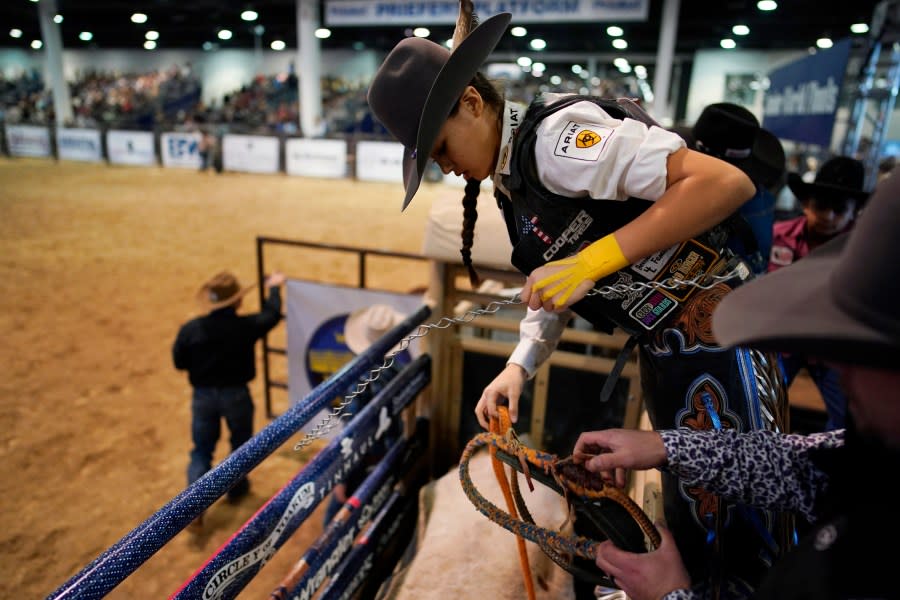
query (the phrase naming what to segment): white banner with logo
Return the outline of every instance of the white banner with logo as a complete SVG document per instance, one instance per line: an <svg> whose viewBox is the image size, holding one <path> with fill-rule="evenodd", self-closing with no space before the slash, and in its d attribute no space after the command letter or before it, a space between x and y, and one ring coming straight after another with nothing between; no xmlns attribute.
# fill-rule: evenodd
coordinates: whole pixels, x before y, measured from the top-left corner
<svg viewBox="0 0 900 600"><path fill-rule="evenodd" d="M285 146L286 174L300 176L330 178L345 178L347 174L347 142L343 140L291 138L287 140Z"/></svg>
<svg viewBox="0 0 900 600"><path fill-rule="evenodd" d="M161 134L160 145L160 151L163 166L180 168L199 169L201 165L201 160L199 152L199 146L202 134L194 132L169 132Z"/></svg>
<svg viewBox="0 0 900 600"><path fill-rule="evenodd" d="M92 162L100 162L102 158L102 152L100 131L89 129L57 128L56 140L57 144L57 152L59 159Z"/></svg>
<svg viewBox="0 0 900 600"><path fill-rule="evenodd" d="M51 157L49 129L47 127L23 125L7 125L6 131L7 146L11 156L36 157Z"/></svg>
<svg viewBox="0 0 900 600"><path fill-rule="evenodd" d="M365 181L398 182L402 183L402 164L404 152L404 148L401 143L393 142L369 141L359 141L356 146L356 178Z"/></svg>
<svg viewBox="0 0 900 600"><path fill-rule="evenodd" d="M288 376L289 399L292 406L301 401L317 386L330 377L360 352L391 328L422 305L422 296L385 292L295 280L289 280L286 285L286 305ZM419 353L417 340L413 340L408 349L394 356L398 363L408 362ZM302 430L309 431L331 411L326 408L309 422ZM333 399L333 405L340 402L345 395L355 390L357 380L347 384L347 389Z"/></svg>
<svg viewBox="0 0 900 600"><path fill-rule="evenodd" d="M647 21L649 0L475 0L475 13L483 20L498 13L507 12L513 14L513 23L560 22L608 22ZM454 24L459 12L459 2L455 0L325 0L325 23L330 26L349 25L367 25Z"/></svg>
<svg viewBox="0 0 900 600"><path fill-rule="evenodd" d="M222 142L223 164L224 169L230 171L257 173L277 173L279 169L279 139L275 137L250 135L226 134Z"/></svg>
<svg viewBox="0 0 900 600"><path fill-rule="evenodd" d="M110 163L115 164L146 166L152 166L156 164L153 133L140 131L110 130L107 134L107 150Z"/></svg>

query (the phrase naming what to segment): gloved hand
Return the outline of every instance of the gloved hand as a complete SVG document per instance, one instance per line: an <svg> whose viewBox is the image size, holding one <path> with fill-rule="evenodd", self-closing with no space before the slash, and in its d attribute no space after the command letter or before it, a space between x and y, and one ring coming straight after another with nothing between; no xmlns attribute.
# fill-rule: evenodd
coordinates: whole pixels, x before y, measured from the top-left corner
<svg viewBox="0 0 900 600"><path fill-rule="evenodd" d="M594 282L629 265L613 234L609 234L572 256L560 260L547 263L544 267L565 267L539 280L533 285L532 293L538 293L544 302L552 299L553 304L557 309L564 306L580 284L586 281Z"/></svg>

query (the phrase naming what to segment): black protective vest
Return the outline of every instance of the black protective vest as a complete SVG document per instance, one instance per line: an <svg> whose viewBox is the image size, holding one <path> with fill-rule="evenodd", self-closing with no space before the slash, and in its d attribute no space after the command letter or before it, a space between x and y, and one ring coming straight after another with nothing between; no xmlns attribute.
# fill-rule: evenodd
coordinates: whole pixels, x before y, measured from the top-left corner
<svg viewBox="0 0 900 600"><path fill-rule="evenodd" d="M542 264L569 256L631 221L650 206L650 201L633 198L623 201L559 196L545 189L540 183L534 159L536 132L542 120L551 114L576 102L588 100L595 103L616 119L632 118L650 124L652 119L634 106L622 105L613 100L573 94L548 106L537 100L529 107L512 143L510 173L503 181L511 196L496 192L513 247L511 263L526 275ZM598 281L595 287L665 280L671 276L686 280L706 274L719 274L731 269L739 262L725 247L733 229L726 224L722 224L695 238L654 254ZM698 289L689 286L674 290L647 289L586 297L572 306L574 311L602 330L611 332L614 325L633 335L641 336L656 329L679 311L678 307Z"/></svg>

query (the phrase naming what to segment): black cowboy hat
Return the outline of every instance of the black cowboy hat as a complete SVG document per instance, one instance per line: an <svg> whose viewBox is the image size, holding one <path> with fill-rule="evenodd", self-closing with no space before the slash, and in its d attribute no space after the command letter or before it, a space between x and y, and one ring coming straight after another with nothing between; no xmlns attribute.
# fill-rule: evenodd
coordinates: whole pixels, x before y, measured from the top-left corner
<svg viewBox="0 0 900 600"><path fill-rule="evenodd" d="M865 200L869 194L864 188L865 174L865 166L861 161L845 156L838 156L830 159L823 164L817 172L813 183L805 183L798 173L788 173L788 186L797 198L802 201L810 198L825 199L846 199Z"/></svg>
<svg viewBox="0 0 900 600"><path fill-rule="evenodd" d="M367 94L367 101L377 119L404 145L403 176L406 193L402 208L406 208L417 191L438 133L465 89L504 34L511 18L510 13L500 13L486 20L472 31L451 51L431 41L416 37L404 39L390 52L373 79Z"/></svg>
<svg viewBox="0 0 900 600"><path fill-rule="evenodd" d="M755 183L768 187L774 185L782 176L785 170L786 158L782 145L775 135L761 127L755 115L747 109L737 104L723 102L711 104L705 107L692 128L690 138L680 133L690 148L709 154L733 164L746 173Z"/></svg>
<svg viewBox="0 0 900 600"><path fill-rule="evenodd" d="M771 350L801 353L824 360L900 370L900 313L896 309L896 298L900 297L900 204L900 167L881 183L852 230L821 246L798 262L749 282L726 295L713 313L713 333L720 344L728 346L739 345Z"/></svg>

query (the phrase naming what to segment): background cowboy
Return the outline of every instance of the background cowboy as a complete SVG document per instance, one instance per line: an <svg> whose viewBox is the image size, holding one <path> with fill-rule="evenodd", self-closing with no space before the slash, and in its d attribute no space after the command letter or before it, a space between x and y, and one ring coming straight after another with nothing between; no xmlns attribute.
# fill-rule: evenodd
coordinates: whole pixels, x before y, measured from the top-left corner
<svg viewBox="0 0 900 600"><path fill-rule="evenodd" d="M796 218L778 222L773 226L773 241L768 270L775 271L804 257L812 250L849 230L853 225L859 205L869 196L863 188L865 179L865 169L862 162L846 156L837 156L824 163L811 183L805 182L799 173L788 174L788 185L802 205L803 214ZM840 385L838 373L820 361L813 360L802 354L792 353L782 355L782 364L788 386L802 368L807 370L823 398L827 413L826 430L845 427L846 397Z"/></svg>
<svg viewBox="0 0 900 600"><path fill-rule="evenodd" d="M236 277L228 272L220 272L204 284L197 293L197 302L209 313L191 320L181 326L172 349L174 365L178 370L186 370L193 388L191 429L193 442L187 474L189 486L211 469L212 457L221 432L221 419L225 420L230 432L230 443L232 452L252 437L254 407L248 386L256 374L255 343L275 327L282 318L280 288L286 279L282 273L273 273L265 280L268 296L259 312L246 315L236 314L243 298L254 286L242 286ZM228 493L229 500L235 501L249 492L249 481L244 477ZM194 523L194 529L202 523L202 514Z"/></svg>

